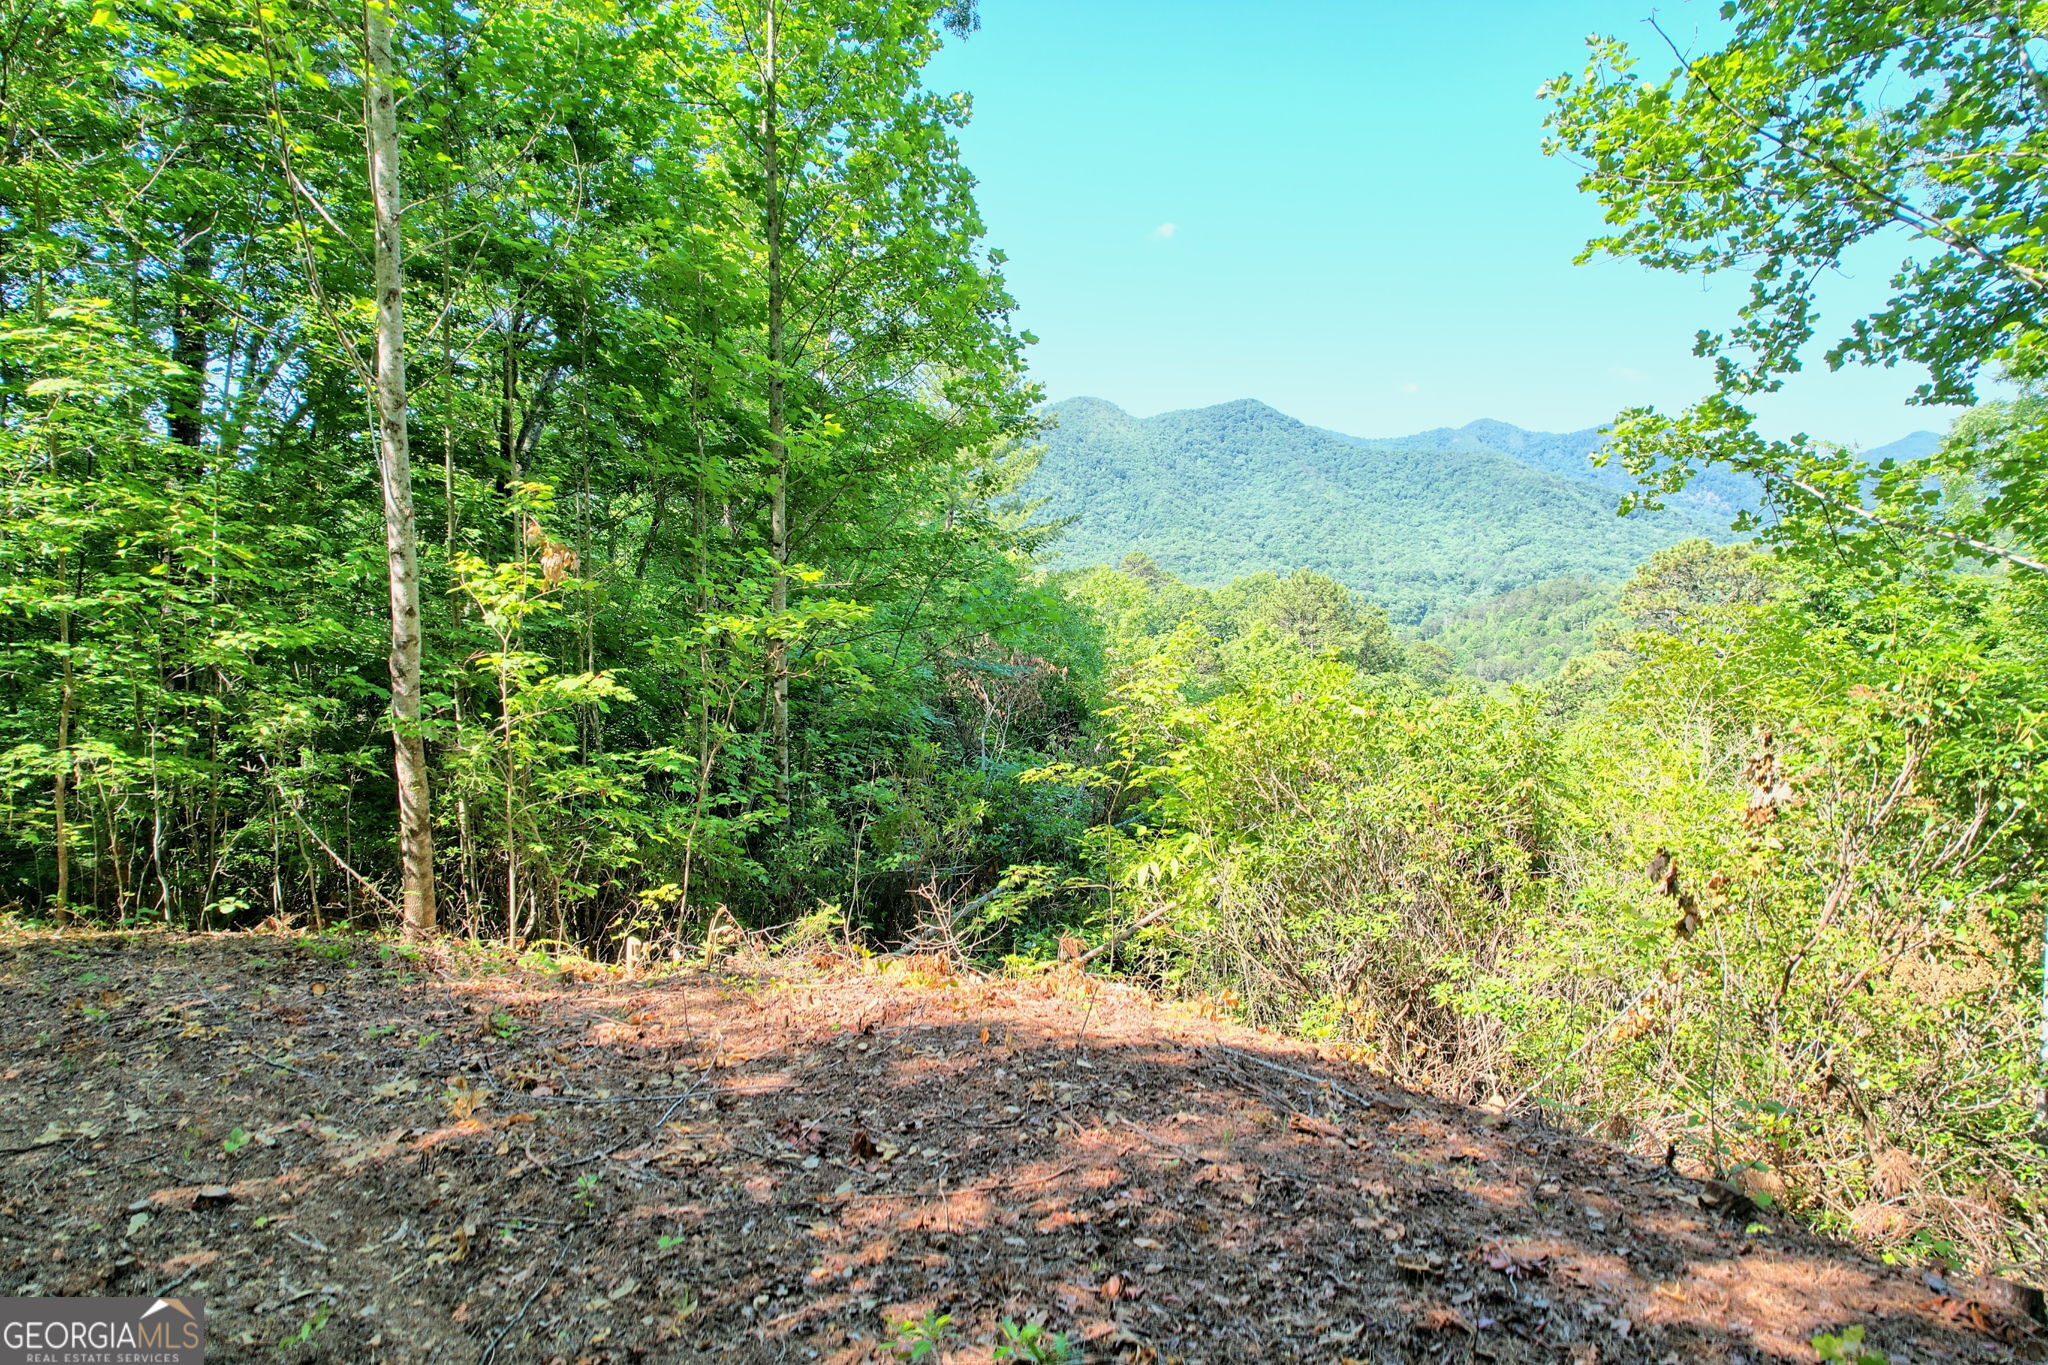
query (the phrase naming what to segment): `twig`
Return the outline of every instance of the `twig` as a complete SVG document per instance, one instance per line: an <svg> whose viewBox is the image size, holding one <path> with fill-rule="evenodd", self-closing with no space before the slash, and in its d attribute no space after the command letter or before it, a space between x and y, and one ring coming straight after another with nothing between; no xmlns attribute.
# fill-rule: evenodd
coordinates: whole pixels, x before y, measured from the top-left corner
<svg viewBox="0 0 2048 1365"><path fill-rule="evenodd" d="M194 1277L202 1267L195 1265L171 1282L155 1291L154 1297L160 1298L165 1297Z"/></svg>
<svg viewBox="0 0 2048 1365"><path fill-rule="evenodd" d="M280 1280L282 1287L290 1292L287 1296L255 1311L265 1314L272 1313L289 1306L306 1298L324 1294L337 1294L341 1292L341 1286L333 1284L316 1286L304 1289L295 1289L288 1281Z"/></svg>
<svg viewBox="0 0 2048 1365"><path fill-rule="evenodd" d="M949 1209L951 1193L982 1194L1033 1187L1049 1183L1080 1168L1076 1165L1070 1164L1044 1175L1025 1178L1000 1179L993 1182L961 1187L948 1192L943 1186L905 1191L886 1191L852 1192L819 1196L819 1204L835 1198L841 1201L895 1199L912 1200L929 1200L936 1195Z"/></svg>
<svg viewBox="0 0 2048 1365"><path fill-rule="evenodd" d="M652 1126L651 1131L658 1134L678 1108L689 1098L702 1088L704 1076L709 1073L710 1067L700 1072L696 1081L683 1093L675 1097Z"/></svg>
<svg viewBox="0 0 2048 1365"><path fill-rule="evenodd" d="M254 1056L257 1060L275 1068L299 1076L319 1084L320 1078L287 1063L257 1054L252 1052L250 1055Z"/></svg>
<svg viewBox="0 0 2048 1365"><path fill-rule="evenodd" d="M1637 993L1627 1004L1562 1060L1503 1105L1501 1110L1503 1114L1511 1113L1540 1088L1586 1052L1597 1042L1604 1037L1643 1000L1666 984L1660 977Z"/></svg>
<svg viewBox="0 0 2048 1365"><path fill-rule="evenodd" d="M1178 1154L1180 1159L1202 1165L1217 1165L1216 1159L1188 1146L1157 1135L1127 1115L1113 1114L1114 1120L1142 1141Z"/></svg>
<svg viewBox="0 0 2048 1365"><path fill-rule="evenodd" d="M670 1102L679 1103L696 1093L694 1089L678 1094L594 1097L588 1096L564 1096L527 1094L520 1097L531 1102L594 1105Z"/></svg>
<svg viewBox="0 0 2048 1365"><path fill-rule="evenodd" d="M968 1187L964 1192L977 1193L1006 1189L1011 1190L1034 1187L1048 1183L1061 1177L1072 1173L1079 1168L1077 1164L1069 1164L1042 1176L1001 1180L989 1185Z"/></svg>
<svg viewBox="0 0 2048 1365"><path fill-rule="evenodd" d="M1241 1061L1312 1083L1348 1100L1360 1108L1380 1107L1401 1110L1414 1107L1406 1102L1373 1092L1362 1094L1346 1088L1327 1078L1285 1066L1221 1044L1214 1044L1215 1049Z"/></svg>
<svg viewBox="0 0 2048 1365"><path fill-rule="evenodd" d="M480 1357L479 1365L490 1365L500 1345L509 1333L523 1318L551 1282L567 1255L568 1247L565 1243L559 1250L546 1276L516 1312L499 1330Z"/></svg>
<svg viewBox="0 0 2048 1365"><path fill-rule="evenodd" d="M549 1167L549 1169L568 1169L606 1159L625 1148L632 1139L628 1138L616 1143L606 1149L581 1158L563 1163L558 1167Z"/></svg>
<svg viewBox="0 0 2048 1365"><path fill-rule="evenodd" d="M300 829L329 857L336 867L350 877L394 915L402 914L399 906L371 881L352 867L337 853L321 837L299 813L295 805L287 805L286 809Z"/></svg>
<svg viewBox="0 0 2048 1365"><path fill-rule="evenodd" d="M1114 949L1138 930L1155 922L1165 915L1168 907L1159 907L1124 926L1103 942L1074 959L1075 965L1084 967L1098 956Z"/></svg>
<svg viewBox="0 0 2048 1365"><path fill-rule="evenodd" d="M760 1151L739 1142L731 1142L732 1149L761 1161L794 1166L801 1163L802 1158L793 1154L782 1154Z"/></svg>

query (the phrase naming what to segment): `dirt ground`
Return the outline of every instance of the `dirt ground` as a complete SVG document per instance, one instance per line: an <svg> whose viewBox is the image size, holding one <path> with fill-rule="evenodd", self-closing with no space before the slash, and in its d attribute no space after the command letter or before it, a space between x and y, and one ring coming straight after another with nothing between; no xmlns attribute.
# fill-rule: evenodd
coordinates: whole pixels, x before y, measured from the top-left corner
<svg viewBox="0 0 2048 1365"><path fill-rule="evenodd" d="M1002 1321L1064 1333L1087 1361L1749 1362L1816 1359L1809 1338L1856 1323L1892 1362L2048 1360L2048 1337L2008 1286L1885 1266L1602 1144L1403 1093L1315 1051L1072 973L1028 980L957 977L935 962L878 963L840 956L647 977L506 970L444 952L420 959L374 941L233 935L14 935L0 941L0 1295L196 1295L209 1315L209 1360L393 1362L881 1361L908 1357L903 1319L950 1314L932 1361L997 1359Z"/></svg>

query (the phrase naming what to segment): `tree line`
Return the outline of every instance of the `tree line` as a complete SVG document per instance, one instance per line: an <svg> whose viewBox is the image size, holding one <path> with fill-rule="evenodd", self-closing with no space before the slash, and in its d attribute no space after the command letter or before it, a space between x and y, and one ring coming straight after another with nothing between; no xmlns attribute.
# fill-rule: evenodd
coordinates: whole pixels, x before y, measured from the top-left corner
<svg viewBox="0 0 2048 1365"><path fill-rule="evenodd" d="M1020 336L954 140L967 100L924 88L921 66L972 11L936 0L803 3L276 6L38 0L10 9L0 41L5 127L0 163L0 651L0 897L71 914L205 924L390 910L414 933L442 924L591 942L679 911L767 915L826 893L900 901L922 872L986 866L1007 836L972 813L999 777L974 726L990 686L1038 698L1020 739L1072 723L1059 651L1072 623L1025 567L1038 532L1004 499L1029 466Z"/></svg>

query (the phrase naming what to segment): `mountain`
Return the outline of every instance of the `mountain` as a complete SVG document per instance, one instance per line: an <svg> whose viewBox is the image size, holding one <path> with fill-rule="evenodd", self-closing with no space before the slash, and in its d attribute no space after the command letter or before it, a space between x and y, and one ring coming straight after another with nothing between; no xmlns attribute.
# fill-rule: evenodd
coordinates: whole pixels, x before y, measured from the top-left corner
<svg viewBox="0 0 2048 1365"><path fill-rule="evenodd" d="M1943 437L1937 433L1925 430L1918 430L1887 444L1862 452L1858 458L1868 464L1875 464L1885 459L1910 460L1921 458L1934 452L1941 444Z"/></svg>
<svg viewBox="0 0 2048 1365"><path fill-rule="evenodd" d="M1741 489L1716 490L1715 498L1650 514L1616 515L1616 472L1594 470L1583 457L1599 444L1597 431L1557 435L1486 422L1399 438L1356 438L1310 426L1253 399L1138 419L1102 399L1078 398L1051 405L1044 455L1023 494L1045 500L1044 514L1074 519L1051 556L1054 568L1116 562L1129 552L1149 553L1162 567L1195 583L1216 584L1248 572L1308 567L1330 575L1377 601L1403 624L1548 579L1576 575L1616 581L1655 550L1695 535L1725 540Z"/></svg>
<svg viewBox="0 0 2048 1365"><path fill-rule="evenodd" d="M1604 446L1604 429L1595 427L1568 433L1532 432L1505 422L1483 419L1458 428L1437 428L1410 436L1386 438L1342 437L1365 447L1418 446L1433 449L1485 449L1507 454L1532 468L1612 490L1615 500L1636 488L1635 480L1618 462L1596 467L1591 458ZM1692 510L1727 522L1740 510L1756 511L1761 505L1761 486L1749 476L1722 469L1709 468L1698 471L1683 492L1669 499L1672 506Z"/></svg>

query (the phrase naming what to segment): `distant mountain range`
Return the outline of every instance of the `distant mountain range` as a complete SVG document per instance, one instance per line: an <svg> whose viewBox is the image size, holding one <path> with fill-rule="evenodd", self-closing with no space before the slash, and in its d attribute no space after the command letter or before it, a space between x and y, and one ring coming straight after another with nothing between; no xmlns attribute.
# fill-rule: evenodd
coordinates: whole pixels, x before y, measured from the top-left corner
<svg viewBox="0 0 2048 1365"><path fill-rule="evenodd" d="M1633 477L1617 463L1596 467L1591 458L1604 444L1604 430L1595 427L1568 433L1532 432L1504 422L1482 419L1458 428L1437 428L1410 436L1383 438L1340 437L1361 446L1378 449L1415 448L1442 450L1463 449L1497 452L1542 472L1614 491L1611 504L1636 487ZM1741 510L1756 510L1762 492L1753 479L1727 470L1703 470L1682 493L1671 500L1673 506L1697 511L1726 525Z"/></svg>
<svg viewBox="0 0 2048 1365"><path fill-rule="evenodd" d="M1710 470L1664 511L1617 516L1617 499L1632 483L1625 471L1590 464L1603 439L1598 428L1569 433L1534 432L1489 420L1393 438L1359 438L1311 426L1252 399L1138 419L1100 398L1074 398L1049 406L1044 457L1023 493L1045 500L1045 515L1073 519L1051 557L1055 568L1112 562L1138 551L1191 582L1212 585L1255 570L1315 569L1345 582L1409 624L1490 596L1570 574L1617 581L1657 549L1695 535L1726 541L1735 513L1756 506L1761 490L1745 476ZM1930 433L1916 433L1882 452L1902 453Z"/></svg>
<svg viewBox="0 0 2048 1365"><path fill-rule="evenodd" d="M1860 458L1867 463L1876 463L1886 458L1905 460L1916 459L1932 453L1941 444L1942 436L1932 431L1918 430L1888 444L1865 451L1860 452Z"/></svg>

